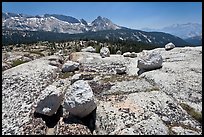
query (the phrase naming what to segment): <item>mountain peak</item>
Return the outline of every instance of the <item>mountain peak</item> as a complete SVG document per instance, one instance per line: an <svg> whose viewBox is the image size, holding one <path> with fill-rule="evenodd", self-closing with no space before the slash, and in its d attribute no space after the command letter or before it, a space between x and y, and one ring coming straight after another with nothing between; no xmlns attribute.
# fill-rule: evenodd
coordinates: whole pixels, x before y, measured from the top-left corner
<svg viewBox="0 0 204 137"><path fill-rule="evenodd" d="M98 16L97 19L101 19L99 20L104 19L100 16Z"/></svg>

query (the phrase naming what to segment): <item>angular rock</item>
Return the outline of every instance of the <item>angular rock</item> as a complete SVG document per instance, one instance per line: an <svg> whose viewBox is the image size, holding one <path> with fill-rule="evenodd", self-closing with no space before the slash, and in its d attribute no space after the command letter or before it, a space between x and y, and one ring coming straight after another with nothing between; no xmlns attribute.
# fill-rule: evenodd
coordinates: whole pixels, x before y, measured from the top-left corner
<svg viewBox="0 0 204 137"><path fill-rule="evenodd" d="M68 90L65 95L65 100L63 105L66 110L70 112L70 114L75 115L73 116L78 116L78 117L82 118L86 116L92 112L96 107L93 96L93 92L91 88L87 82L83 80L78 80L72 84Z"/></svg>
<svg viewBox="0 0 204 137"><path fill-rule="evenodd" d="M42 114L50 116L56 113L62 102L64 97L64 92L58 88L55 87L57 86L50 85L44 89L38 99L37 107L36 108L36 112Z"/></svg>
<svg viewBox="0 0 204 137"><path fill-rule="evenodd" d="M152 53L145 53L144 56L142 56L139 60L138 58L138 63L137 67L142 70L150 70L157 69L162 67L163 60L161 55L159 53L155 52L150 52Z"/></svg>
<svg viewBox="0 0 204 137"><path fill-rule="evenodd" d="M67 62L63 64L62 68L62 72L72 72L76 70L77 68L78 70L79 64L79 63L71 61L67 61Z"/></svg>
<svg viewBox="0 0 204 137"><path fill-rule="evenodd" d="M92 52L90 53L96 52L96 49L91 46L88 47L83 49L82 48L81 52Z"/></svg>
<svg viewBox="0 0 204 137"><path fill-rule="evenodd" d="M165 50L170 50L176 47L175 46L174 44L170 42L171 43L169 43L165 45Z"/></svg>
<svg viewBox="0 0 204 137"><path fill-rule="evenodd" d="M106 47L102 47L100 50L100 54L102 58L109 57L110 57L110 52L108 48Z"/></svg>

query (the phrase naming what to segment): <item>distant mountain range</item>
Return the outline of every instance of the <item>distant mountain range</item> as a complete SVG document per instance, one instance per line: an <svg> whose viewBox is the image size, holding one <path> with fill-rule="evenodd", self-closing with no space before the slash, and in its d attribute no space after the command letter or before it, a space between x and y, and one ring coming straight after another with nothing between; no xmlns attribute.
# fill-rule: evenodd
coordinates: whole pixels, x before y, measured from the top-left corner
<svg viewBox="0 0 204 137"><path fill-rule="evenodd" d="M151 32L155 31L160 32L170 33L171 34L179 37L192 44L197 45L202 45L202 25L197 23L188 23L184 24L174 24L170 26L165 27L161 29L157 29L145 28L141 29L145 31Z"/></svg>
<svg viewBox="0 0 204 137"><path fill-rule="evenodd" d="M34 16L22 14L8 13L2 13L2 44L7 44L29 42L33 42L41 40L46 40L51 41L55 40L57 41L61 40L82 39L112 40L118 40L125 41L129 40L133 41L152 45L156 45L162 47L169 42L172 42L178 46L182 46L189 45L191 41L187 42L180 38L176 36L167 33L159 32L145 32L145 31L129 29L125 27L114 24L112 21L106 18L99 16L93 21L89 23L83 19L77 19L73 17L69 16L54 14L45 14L40 16L38 15Z"/></svg>

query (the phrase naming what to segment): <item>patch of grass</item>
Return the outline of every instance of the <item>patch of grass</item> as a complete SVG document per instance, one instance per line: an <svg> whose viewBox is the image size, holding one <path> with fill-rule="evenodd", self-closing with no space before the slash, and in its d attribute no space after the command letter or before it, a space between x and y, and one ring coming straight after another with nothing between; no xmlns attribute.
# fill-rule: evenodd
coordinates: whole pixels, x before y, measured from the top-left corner
<svg viewBox="0 0 204 137"><path fill-rule="evenodd" d="M145 91L145 92L158 91L160 90L158 86L154 86L151 88L147 88Z"/></svg>
<svg viewBox="0 0 204 137"><path fill-rule="evenodd" d="M18 60L14 60L11 65L13 67L14 67L27 62L27 61Z"/></svg>
<svg viewBox="0 0 204 137"><path fill-rule="evenodd" d="M195 109L191 107L187 104L183 103L180 103L180 106L190 115L196 120L201 123L202 123L202 113L195 111Z"/></svg>
<svg viewBox="0 0 204 137"><path fill-rule="evenodd" d="M114 75L109 75L109 77L106 77L101 80L105 83L110 82L116 82L129 81L135 79L139 78L137 77L139 76L132 76L124 75L112 74Z"/></svg>
<svg viewBox="0 0 204 137"><path fill-rule="evenodd" d="M60 72L59 77L59 78L64 79L68 78L74 75L74 73L72 72Z"/></svg>
<svg viewBox="0 0 204 137"><path fill-rule="evenodd" d="M31 53L40 55L41 57L46 55L44 55L44 54L39 51L28 51Z"/></svg>

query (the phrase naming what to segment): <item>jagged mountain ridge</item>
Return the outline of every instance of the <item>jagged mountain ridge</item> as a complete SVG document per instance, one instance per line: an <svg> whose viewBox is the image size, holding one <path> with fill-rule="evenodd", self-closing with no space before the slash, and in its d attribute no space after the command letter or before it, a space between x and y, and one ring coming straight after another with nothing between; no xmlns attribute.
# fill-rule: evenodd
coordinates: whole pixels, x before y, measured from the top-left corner
<svg viewBox="0 0 204 137"><path fill-rule="evenodd" d="M48 14L32 16L22 14L8 13L2 13L2 27L3 31L2 36L3 41L2 44L14 43L31 42L31 41L36 42L40 40L46 40L51 41L55 40L57 41L61 40L80 39L84 39L107 40L120 40L124 41L128 40L143 43L152 45L163 46L169 42L172 42L178 46L182 46L189 45L188 43L178 37L166 33L156 32L148 32L137 30L129 29L115 24L110 20L106 18L99 16L93 21L91 23L87 23L84 19L77 19L73 17L69 16L54 14ZM74 35L68 35L72 33Z"/></svg>
<svg viewBox="0 0 204 137"><path fill-rule="evenodd" d="M120 29L121 27L113 23L108 19L100 16L91 23L86 23L88 22L83 19L79 20L73 17L69 16L54 14L45 14L41 16L37 15L35 16L31 16L22 14L8 13L2 13L2 28L4 28L16 30L41 31L46 31L62 33L70 33L68 34L83 33L89 31L96 31L112 29L114 30L116 29Z"/></svg>

